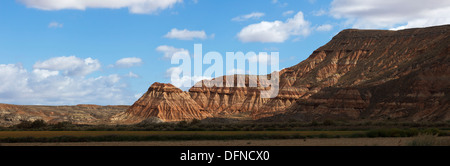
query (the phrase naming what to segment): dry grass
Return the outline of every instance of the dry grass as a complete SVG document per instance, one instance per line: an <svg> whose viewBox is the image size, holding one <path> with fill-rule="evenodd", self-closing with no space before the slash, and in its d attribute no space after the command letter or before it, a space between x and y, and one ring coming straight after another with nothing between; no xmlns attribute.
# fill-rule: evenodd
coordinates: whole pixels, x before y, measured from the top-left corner
<svg viewBox="0 0 450 166"><path fill-rule="evenodd" d="M412 141L416 138L412 137L398 137L394 138L324 138L302 139L292 139L270 140L218 140L174 141L154 141L132 142L78 142L56 143L2 143L1 146L409 146L408 142ZM450 137L438 137L437 140L450 140Z"/></svg>
<svg viewBox="0 0 450 166"><path fill-rule="evenodd" d="M215 135L222 136L245 135L249 134L256 135L296 135L309 136L313 135L320 136L318 135L339 136L348 136L354 134L361 133L361 131L0 131L0 138L9 138L32 137L36 138L41 137L48 137L71 136L77 137L94 136L119 135L120 136L140 136L163 135Z"/></svg>
<svg viewBox="0 0 450 166"><path fill-rule="evenodd" d="M413 137L411 141L407 144L410 146L450 146L450 138L444 139L441 138L436 135L428 134L420 134L417 136Z"/></svg>

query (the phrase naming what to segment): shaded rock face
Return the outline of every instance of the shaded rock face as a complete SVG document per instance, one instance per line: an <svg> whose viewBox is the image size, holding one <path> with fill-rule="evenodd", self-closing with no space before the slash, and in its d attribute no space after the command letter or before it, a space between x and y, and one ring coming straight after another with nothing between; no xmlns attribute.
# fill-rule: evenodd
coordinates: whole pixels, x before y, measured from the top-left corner
<svg viewBox="0 0 450 166"><path fill-rule="evenodd" d="M356 30L352 29L344 30L334 37L330 42L314 51L307 59L296 65L280 71L280 89L277 97L269 99L260 98L260 91L265 88L248 86L248 76L238 77L238 75L220 77L215 79L223 79L225 85L227 78L244 79L246 87L207 87L203 84L209 84L215 80L198 82L201 86L191 88L188 92L184 92L172 86L166 87L152 86L147 93L130 108L126 113L142 117L156 116L166 121L173 121L196 118L200 119L212 116L216 117L244 113L254 119L266 118L276 120L283 120L291 118L304 121L327 119L355 120L360 119L399 119L419 121L450 120L449 105L450 81L450 25L413 29L397 31L375 30ZM258 84L264 83L258 80Z"/></svg>
<svg viewBox="0 0 450 166"><path fill-rule="evenodd" d="M135 122L139 122L145 119L155 117L167 122L176 121L190 120L195 119L203 119L211 116L208 112L204 111L191 97L187 92L184 92L171 84L165 84L155 82L157 83L152 84L146 93L137 101L124 113L113 117L113 121L127 121L131 123Z"/></svg>

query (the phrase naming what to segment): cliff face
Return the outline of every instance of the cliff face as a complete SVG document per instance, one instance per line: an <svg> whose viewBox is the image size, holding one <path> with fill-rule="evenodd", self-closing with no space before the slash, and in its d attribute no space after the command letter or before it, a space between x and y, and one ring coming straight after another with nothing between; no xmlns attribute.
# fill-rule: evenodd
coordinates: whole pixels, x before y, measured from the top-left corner
<svg viewBox="0 0 450 166"><path fill-rule="evenodd" d="M115 121L123 121L138 122L144 119L155 117L167 122L174 121L179 121L197 119L203 119L211 115L207 112L203 111L203 108L198 105L190 96L187 92L184 92L171 84L155 83L150 86L150 87L146 93L127 110L124 114L116 116L112 119Z"/></svg>
<svg viewBox="0 0 450 166"><path fill-rule="evenodd" d="M326 45L318 49L305 61L290 68L298 72L295 78L294 87L310 86L316 88L317 92L309 91L288 108L286 116L279 116L285 118L292 117L302 120L333 119L394 119L418 121L450 120L449 106L450 76L450 26L440 26L436 27L398 31L344 30L336 36Z"/></svg>
<svg viewBox="0 0 450 166"><path fill-rule="evenodd" d="M257 79L257 87L249 87L249 75L232 75L230 76L225 76L213 79L214 80L204 80L196 84L202 86L195 86L189 89L189 93L194 100L203 108L207 111L215 116L225 116L234 114L245 113L249 113L253 110L257 111L268 99L262 98L260 96L261 91L266 89L260 86L265 83ZM214 83L218 80L223 80L222 87L212 86L206 86ZM238 82L244 83L242 86L237 86ZM227 82L228 83L234 86L226 86Z"/></svg>
<svg viewBox="0 0 450 166"><path fill-rule="evenodd" d="M248 76L240 77L236 75L220 77L215 79L223 79L225 85L227 78L244 79L246 87L192 87L188 93L172 87L152 88L128 110L127 114L143 117L155 116L168 121L173 121L196 118L200 119L211 116L222 116L245 113L254 119L266 118L273 119L286 119L290 118L307 121L325 119L401 119L418 121L445 120L450 120L449 105L450 81L450 25L397 31L375 30L344 30L337 35L327 44L314 51L310 57L298 64L280 71L280 90L277 97L270 99L259 98L261 87L248 87ZM213 82L207 80L197 83L201 85Z"/></svg>

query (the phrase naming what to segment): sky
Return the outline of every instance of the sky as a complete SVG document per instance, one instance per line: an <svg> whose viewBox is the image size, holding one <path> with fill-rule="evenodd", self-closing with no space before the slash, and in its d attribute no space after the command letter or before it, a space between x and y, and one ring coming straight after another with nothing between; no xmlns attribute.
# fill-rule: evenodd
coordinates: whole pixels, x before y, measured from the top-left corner
<svg viewBox="0 0 450 166"><path fill-rule="evenodd" d="M171 63L171 58L175 52L184 52L190 55L194 54L194 44L201 44L203 53L214 51L224 56L228 52L256 52L255 59L260 60L265 58L260 52L279 52L279 69L292 66L307 58L314 50L327 43L331 38L342 30L350 28L396 30L450 24L450 0L369 0L363 1L353 0L176 0L3 0L0 3L0 103L34 105L63 105L86 104L113 105L131 105L155 82L171 83L170 75L178 71L179 65ZM192 75L172 83L184 90L190 88L181 86L183 81L195 82L204 78L200 75ZM235 68L222 74L243 73L250 74L245 69ZM207 70L207 63L203 68Z"/></svg>

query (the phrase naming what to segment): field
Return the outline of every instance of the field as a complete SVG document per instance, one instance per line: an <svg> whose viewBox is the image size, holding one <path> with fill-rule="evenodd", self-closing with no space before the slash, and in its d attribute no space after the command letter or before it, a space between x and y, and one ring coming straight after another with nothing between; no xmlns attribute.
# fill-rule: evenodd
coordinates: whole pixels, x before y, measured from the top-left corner
<svg viewBox="0 0 450 166"><path fill-rule="evenodd" d="M0 146L414 146L414 142L421 139L420 137L381 137L379 138L322 138L300 139L287 139L265 140L212 140L178 141L150 141L128 142L66 142L44 143L1 143ZM430 141L422 141L426 147L434 145L441 146L450 146L450 137L436 137Z"/></svg>
<svg viewBox="0 0 450 166"><path fill-rule="evenodd" d="M230 140L260 140L301 139L324 138L368 138L391 137L412 137L425 134L435 136L447 136L450 131L444 130L421 130L423 131L409 129L405 130L395 129L390 129L388 130L352 131L0 131L0 143L36 142L134 142L157 141L184 141L217 140L221 141Z"/></svg>
<svg viewBox="0 0 450 166"><path fill-rule="evenodd" d="M137 145L167 144L172 145L237 145L344 145L404 145L406 140L412 140L416 137L427 138L422 141L411 142L411 145L448 145L447 141L450 135L450 126L449 122L441 123L350 123L329 121L305 123L292 122L280 123L241 123L219 124L203 123L199 121L172 123L126 125L82 125L67 123L48 124L40 120L32 122L23 122L14 126L0 128L0 144L4 145L12 143L53 144L68 145L72 144L89 145L95 144L122 145L126 144Z"/></svg>
<svg viewBox="0 0 450 166"><path fill-rule="evenodd" d="M48 138L55 137L67 136L74 137L86 137L109 136L113 135L118 136L225 136L241 136L245 135L264 136L270 135L291 136L297 135L302 136L318 136L322 135L337 136L349 136L353 134L364 133L361 131L0 131L0 139L7 138L12 138L31 137L40 138L44 137Z"/></svg>

